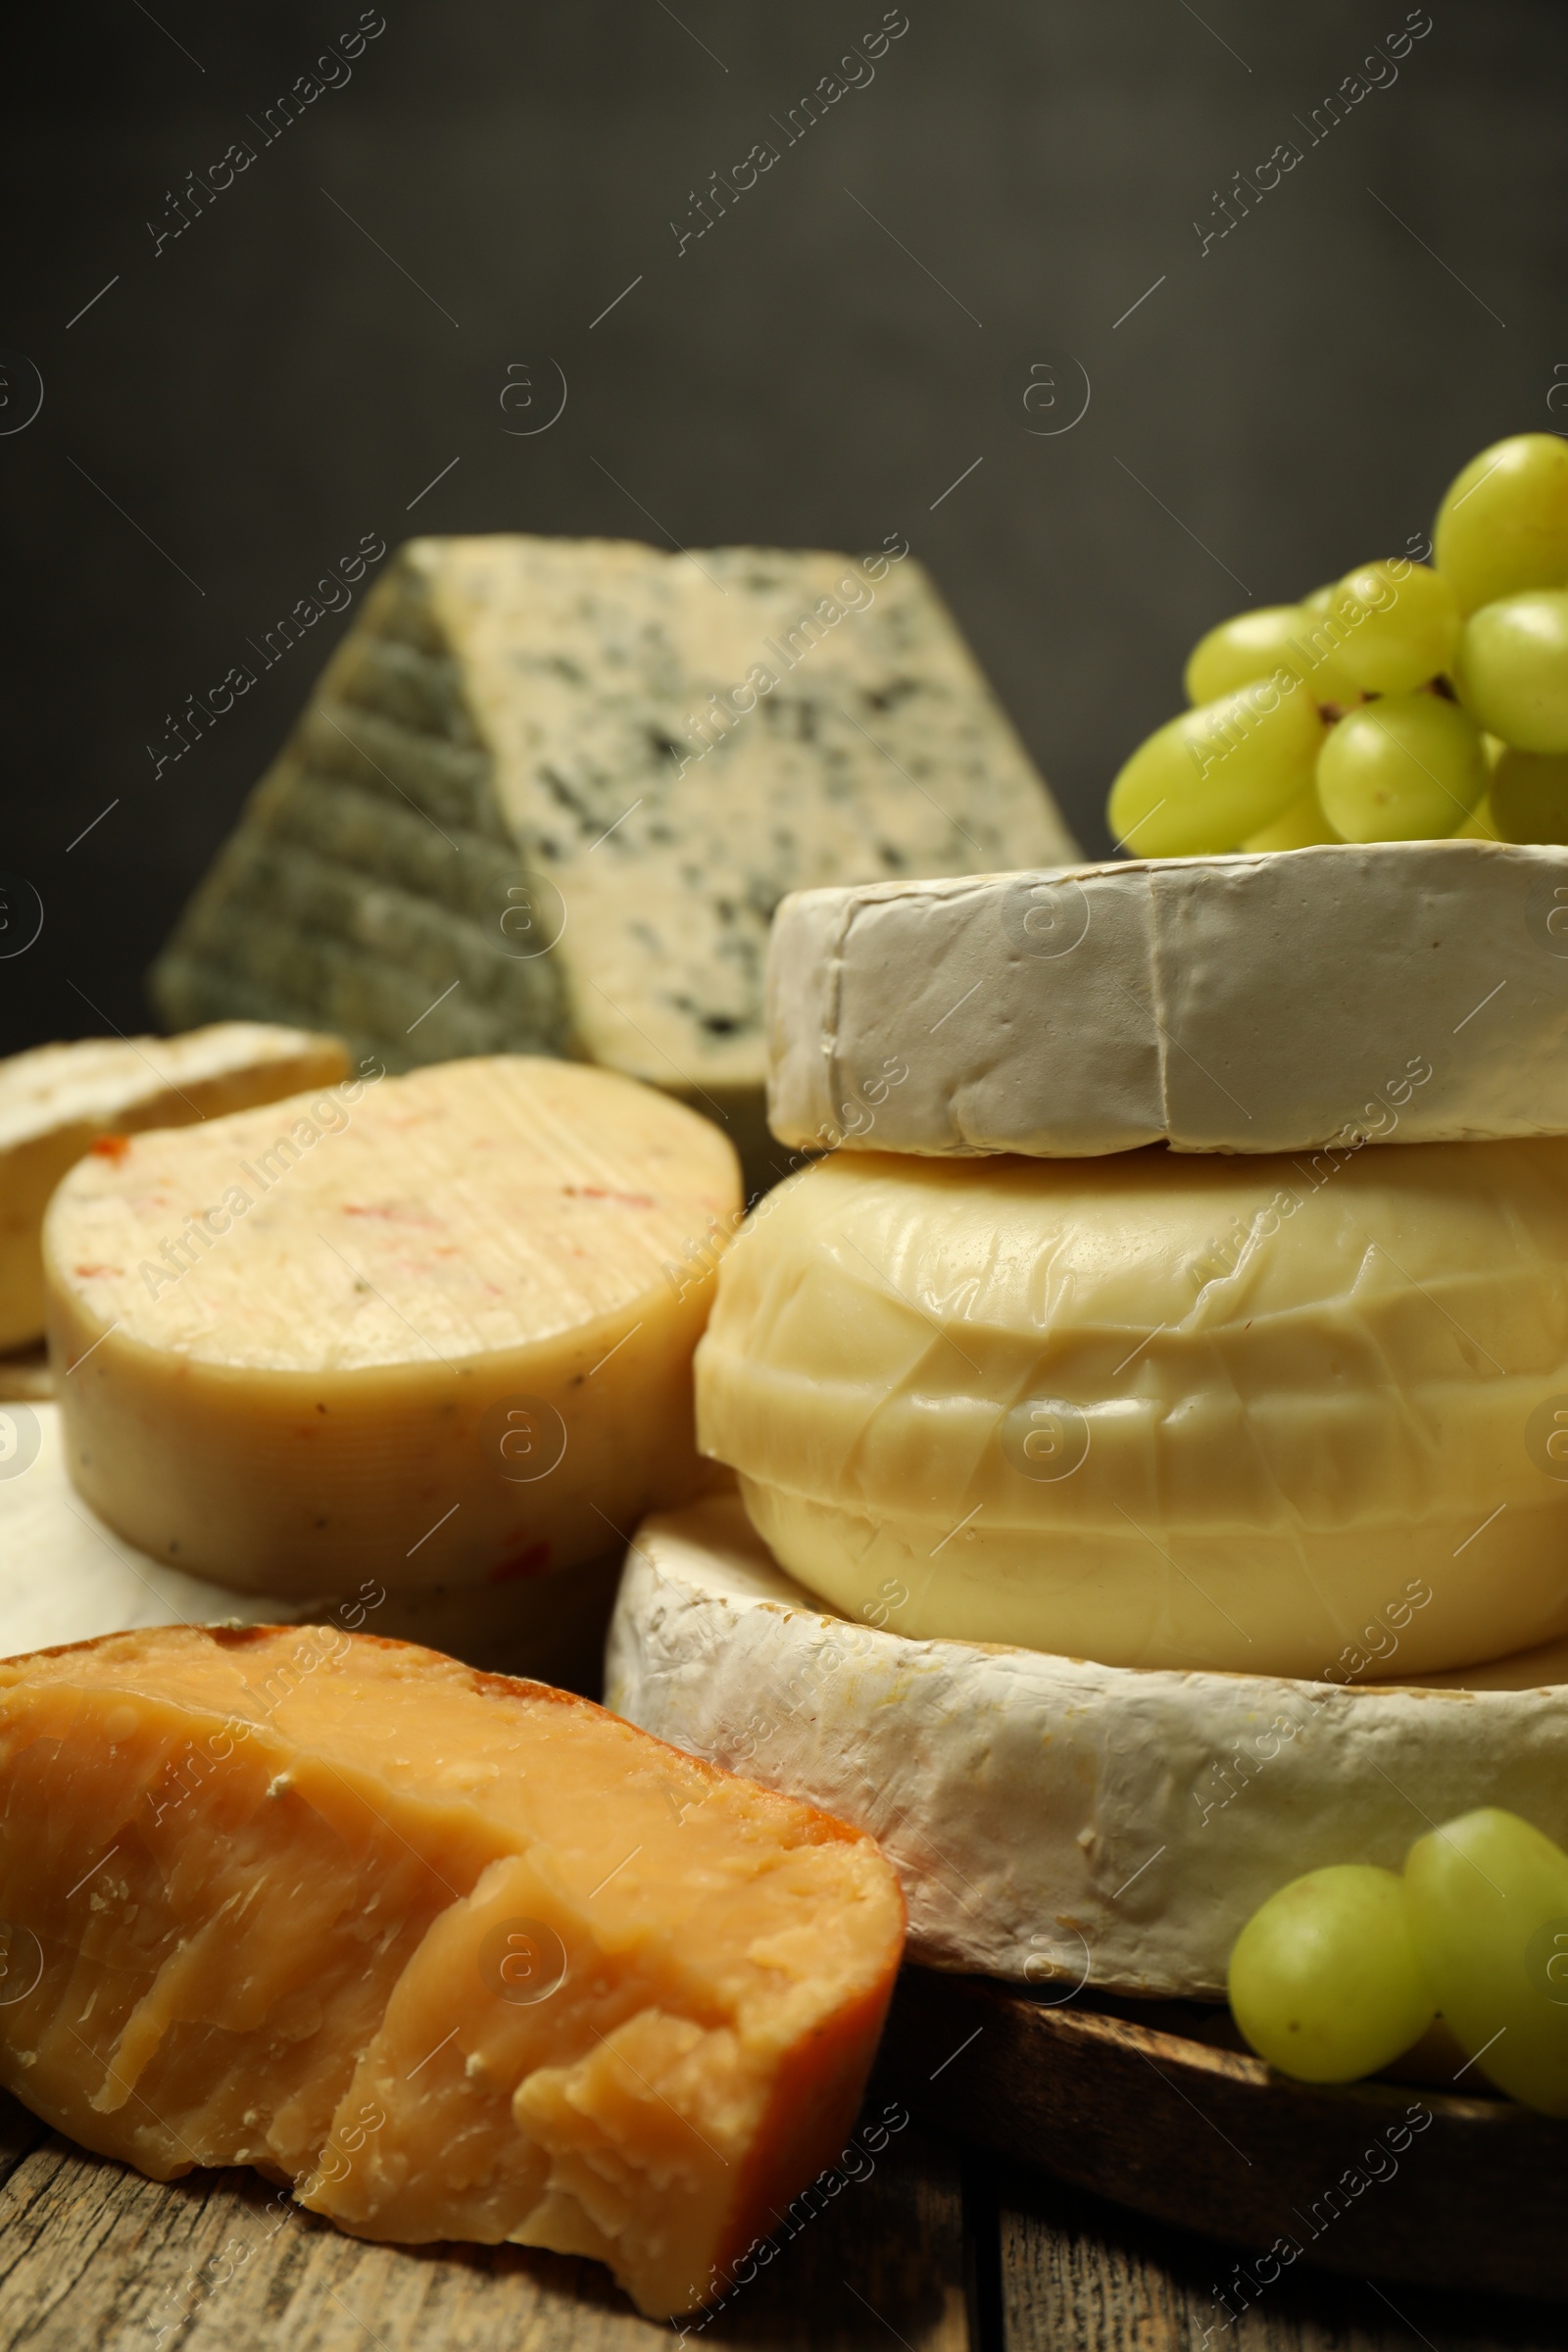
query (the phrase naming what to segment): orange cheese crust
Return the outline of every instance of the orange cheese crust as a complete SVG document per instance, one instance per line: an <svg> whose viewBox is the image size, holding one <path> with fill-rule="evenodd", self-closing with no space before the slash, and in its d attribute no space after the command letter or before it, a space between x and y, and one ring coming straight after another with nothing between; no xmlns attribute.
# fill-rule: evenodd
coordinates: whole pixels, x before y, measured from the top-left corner
<svg viewBox="0 0 1568 2352"><path fill-rule="evenodd" d="M88 2146L164 2180L197 2167L253 2163L353 2234L391 2240L508 2240L604 2259L650 2317L700 2308L728 2265L840 2147L864 2086L904 1945L905 1906L892 1869L872 1840L830 1816L700 1762L579 1697L469 1669L414 1645L324 1628L159 1628L0 1663L0 1896L9 1998L0 2007L0 2081L36 2113Z"/></svg>

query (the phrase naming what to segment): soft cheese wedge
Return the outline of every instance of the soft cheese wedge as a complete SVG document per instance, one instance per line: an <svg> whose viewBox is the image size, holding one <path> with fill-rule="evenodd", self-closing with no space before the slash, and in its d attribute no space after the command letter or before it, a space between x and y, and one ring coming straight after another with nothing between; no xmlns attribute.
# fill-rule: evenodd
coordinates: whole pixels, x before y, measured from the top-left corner
<svg viewBox="0 0 1568 2352"><path fill-rule="evenodd" d="M781 906L771 942L767 989L772 1129L785 1143L940 1154L1098 1155L1164 1140L1181 1152L1277 1152L1365 1137L1386 1142L1451 1141L1568 1133L1568 847L1442 840L1308 847L1281 854L1178 858L803 892Z"/></svg>
<svg viewBox="0 0 1568 2352"><path fill-rule="evenodd" d="M692 1440L691 1354L710 1303L711 1269L694 1283L666 1275L688 1247L730 1227L741 1200L734 1152L715 1126L659 1093L613 1074L546 1058L504 1056L454 1063L175 1131L131 1138L112 1156L88 1155L58 1191L46 1226L52 1329L74 1483L108 1524L155 1558L245 1591L336 1594L372 1576L390 1588L502 1584L604 1555L651 1501L685 1498L705 1482Z"/></svg>
<svg viewBox="0 0 1568 2352"><path fill-rule="evenodd" d="M693 1760L592 1705L540 1686L480 1676L427 1651L319 1629L141 1632L0 1666L0 1914L9 1924L7 2002L0 2009L0 2077L32 2110L88 2146L164 2180L197 2167L253 2163L292 2183L300 2201L361 2236L510 2241L603 2259L650 2316L683 2313L708 2299L715 2274L841 2145L873 2053L902 1948L905 1911L893 1871L870 1839L816 1810Z"/></svg>
<svg viewBox="0 0 1568 2352"><path fill-rule="evenodd" d="M847 1614L895 1590L894 1628L915 1636L1013 1642L1114 1664L1311 1675L1414 1578L1432 1591L1404 1644L1409 1671L1466 1666L1568 1632L1568 1140L1376 1148L1307 1159L1132 1152L1098 1161L1003 1158L973 1163L847 1152L808 1166L761 1201L721 1261L714 1316L697 1356L700 1444L738 1472L752 1520L783 1567Z"/></svg>
<svg viewBox="0 0 1568 2352"><path fill-rule="evenodd" d="M875 1835L899 1872L909 1907L910 1956L924 1964L1004 1978L1061 1999L1082 1985L1146 1995L1223 2001L1230 1948L1251 1913L1293 1877L1353 1857L1398 1871L1416 1832L1481 1803L1511 1808L1568 1843L1568 1642L1402 1688L1433 1589L1390 1584L1382 1605L1310 1678L1119 1668L1035 1650L901 1636L896 1590L869 1588L862 1622L840 1615L776 1567L734 1497L717 1496L645 1523L629 1552L612 1630L605 1690L617 1712L684 1748L811 1801Z"/></svg>
<svg viewBox="0 0 1568 2352"><path fill-rule="evenodd" d="M0 1350L14 1349L40 1337L45 1327L45 1299L39 1235L45 1205L60 1178L100 1139L113 1134L184 1125L341 1080L350 1068L347 1051L335 1038L249 1021L229 1021L172 1038L98 1039L48 1045L0 1060Z"/></svg>

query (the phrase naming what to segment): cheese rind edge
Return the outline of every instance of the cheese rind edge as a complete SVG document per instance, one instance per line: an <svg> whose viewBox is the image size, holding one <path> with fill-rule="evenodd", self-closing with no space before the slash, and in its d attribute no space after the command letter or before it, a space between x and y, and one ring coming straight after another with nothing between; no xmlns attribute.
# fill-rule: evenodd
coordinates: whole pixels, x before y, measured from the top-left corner
<svg viewBox="0 0 1568 2352"><path fill-rule="evenodd" d="M767 989L770 1125L784 1144L941 1154L1102 1155L1164 1140L1176 1151L1247 1152L1354 1147L1355 1140L1457 1141L1568 1133L1568 848L1456 841L1317 846L1276 854L1112 863L808 891L787 899L774 921Z"/></svg>
<svg viewBox="0 0 1568 2352"><path fill-rule="evenodd" d="M817 1803L877 1836L900 1872L909 1909L911 1958L1067 1993L1077 1984L1151 1996L1223 2000L1230 1944L1251 1912L1280 1886L1315 1867L1355 1859L1397 1869L1425 1815L1440 1822L1480 1803L1507 1806L1568 1844L1568 1643L1428 1685L1341 1685L1285 1678L1113 1668L1006 1646L910 1640L825 1608L775 1565L733 1497L715 1497L644 1523L628 1554L607 1655L607 1702L665 1740ZM1382 1670L1398 1668L1396 1638Z"/></svg>

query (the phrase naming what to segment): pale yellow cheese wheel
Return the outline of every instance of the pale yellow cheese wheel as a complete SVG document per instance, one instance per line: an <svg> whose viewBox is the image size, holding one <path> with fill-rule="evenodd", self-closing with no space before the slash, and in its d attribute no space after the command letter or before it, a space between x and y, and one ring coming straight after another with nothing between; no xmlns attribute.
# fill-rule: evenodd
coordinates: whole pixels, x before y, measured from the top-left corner
<svg viewBox="0 0 1568 2352"><path fill-rule="evenodd" d="M1158 1148L1091 1162L1007 1159L956 1165L865 1152L817 1162L762 1201L722 1261L714 1317L698 1354L699 1444L738 1471L752 1521L789 1573L842 1610L906 1635L1016 1643L1112 1664L1318 1675L1393 1606L1409 1612L1400 1655L1409 1674L1472 1664L1568 1632L1568 1141L1378 1147L1311 1159L1175 1156Z"/></svg>
<svg viewBox="0 0 1568 2352"><path fill-rule="evenodd" d="M39 1233L49 1198L62 1176L101 1137L199 1121L340 1081L350 1069L350 1054L336 1038L270 1024L230 1020L169 1038L97 1038L41 1046L0 1060L0 1350L9 1351L41 1339L47 1317ZM14 1396L34 1393L0 1366L0 1388Z"/></svg>
<svg viewBox="0 0 1568 2352"><path fill-rule="evenodd" d="M55 1195L44 1229L52 1344L74 1483L104 1520L154 1558L241 1590L313 1594L373 1576L391 1589L507 1582L604 1554L651 1503L692 1494L712 1477L692 1445L691 1355L710 1306L715 1243L740 1206L737 1161L715 1126L636 1081L557 1059L506 1056L450 1063L133 1139L79 1162Z"/></svg>

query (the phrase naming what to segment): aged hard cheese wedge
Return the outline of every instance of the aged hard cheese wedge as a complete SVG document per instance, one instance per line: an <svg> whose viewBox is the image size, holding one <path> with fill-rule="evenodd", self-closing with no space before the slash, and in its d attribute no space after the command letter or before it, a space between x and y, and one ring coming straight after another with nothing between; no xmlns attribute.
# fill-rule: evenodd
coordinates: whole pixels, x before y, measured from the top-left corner
<svg viewBox="0 0 1568 2352"><path fill-rule="evenodd" d="M49 1045L0 1060L0 1350L14 1349L43 1334L45 1315L39 1231L48 1198L65 1172L99 1140L114 1134L183 1125L340 1080L350 1068L346 1049L334 1038L248 1021L229 1021L174 1038L100 1039Z"/></svg>
<svg viewBox="0 0 1568 2352"><path fill-rule="evenodd" d="M69 1483L59 1404L0 1401L0 1658L149 1626L232 1622L291 1623L312 1619L420 1642L486 1669L530 1676L597 1695L601 1687L604 1640L620 1567L618 1544L598 1559L503 1584L392 1590L376 1577L308 1596L239 1592L153 1558L111 1531Z"/></svg>
<svg viewBox="0 0 1568 2352"><path fill-rule="evenodd" d="M763 1145L762 962L771 911L786 891L822 883L1040 862L1076 854L1069 833L925 575L897 539L872 557L730 548L677 556L641 544L503 536L414 541L402 550L321 678L311 705L164 953L154 990L171 1021L238 1012L328 1020L393 1066L509 1049L577 1054L670 1089Z"/></svg>
<svg viewBox="0 0 1568 2352"><path fill-rule="evenodd" d="M674 1282L662 1269L737 1214L740 1183L731 1147L710 1122L628 1079L548 1058L477 1058L130 1141L113 1158L89 1154L59 1189L45 1225L52 1324L74 1483L112 1527L156 1558L243 1590L304 1594L340 1592L373 1576L390 1588L499 1584L600 1556L651 1502L687 1498L705 1482L691 1436L690 1356L708 1310L712 1279Z"/></svg>
<svg viewBox="0 0 1568 2352"><path fill-rule="evenodd" d="M1019 1152L1056 1157L1109 1153L1162 1139L1186 1152L1305 1150L1361 1136L1401 1143L1568 1133L1568 849L1448 840L1314 847L1274 855L1184 858L804 893L779 909L768 971L769 1120L783 1142L940 1154Z"/></svg>
<svg viewBox="0 0 1568 2352"><path fill-rule="evenodd" d="M1568 1140L1385 1148L1312 1161L1132 1152L1094 1164L1015 1158L970 1163L839 1153L803 1170L760 1203L720 1263L717 1302L698 1358L699 1444L739 1472L750 1516L783 1567L843 1611L895 1590L897 1631L1018 1643L1117 1664L1311 1674L1412 1578L1433 1592L1404 1642L1410 1671L1463 1666L1568 1633L1568 1474L1554 1413L1568 1425Z"/></svg>
<svg viewBox="0 0 1568 2352"><path fill-rule="evenodd" d="M892 1870L869 1839L818 1811L695 1762L590 1704L540 1686L479 1676L430 1652L320 1628L290 1632L148 1631L0 1666L0 1914L9 1924L9 1970L36 1969L32 1990L0 2006L0 2080L37 2113L85 2144L165 2180L196 2167L257 2163L291 2180L301 2201L363 2237L514 2241L603 2259L650 2316L686 2312L708 2299L714 2275L841 2145L873 2053L903 1945L904 1908Z"/></svg>
<svg viewBox="0 0 1568 2352"><path fill-rule="evenodd" d="M1223 2000L1230 1945L1267 1894L1306 1871L1352 1857L1397 1869L1425 1818L1441 1822L1481 1803L1507 1806L1568 1843L1568 1642L1417 1688L1113 1668L1023 1649L906 1639L885 1629L887 1596L867 1598L876 1623L847 1622L776 1568L733 1498L712 1498L644 1524L631 1548L611 1636L606 1697L621 1713L677 1744L813 1801L875 1834L898 1868L908 1904L913 1958L1023 1982L1062 1997L1084 1983L1114 1991ZM1402 1674L1412 1636L1432 1607L1389 1582L1384 1608L1322 1672Z"/></svg>

